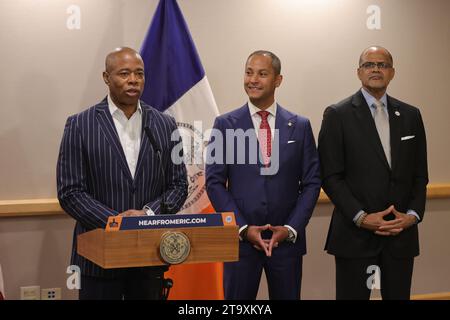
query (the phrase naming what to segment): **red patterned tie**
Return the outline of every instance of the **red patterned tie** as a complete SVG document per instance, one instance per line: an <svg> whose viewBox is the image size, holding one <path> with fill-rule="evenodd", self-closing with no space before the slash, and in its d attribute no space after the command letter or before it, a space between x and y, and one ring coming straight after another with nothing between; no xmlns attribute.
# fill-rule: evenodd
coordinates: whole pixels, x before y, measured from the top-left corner
<svg viewBox="0 0 450 320"><path fill-rule="evenodd" d="M270 161L271 151L271 131L270 126L267 119L270 113L267 111L259 111L258 114L261 118L261 122L259 130L259 134L258 136L262 154L263 156L263 161L264 165L268 165Z"/></svg>

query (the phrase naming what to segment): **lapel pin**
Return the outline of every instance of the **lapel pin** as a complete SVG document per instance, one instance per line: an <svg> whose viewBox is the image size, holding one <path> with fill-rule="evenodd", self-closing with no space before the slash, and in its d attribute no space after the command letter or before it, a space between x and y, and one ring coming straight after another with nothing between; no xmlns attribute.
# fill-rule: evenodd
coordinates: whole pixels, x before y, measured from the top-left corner
<svg viewBox="0 0 450 320"><path fill-rule="evenodd" d="M400 112L399 111L395 111L395 115L398 116L400 116Z"/></svg>
<svg viewBox="0 0 450 320"><path fill-rule="evenodd" d="M289 121L288 124L289 128L290 127L292 126L292 122Z"/></svg>

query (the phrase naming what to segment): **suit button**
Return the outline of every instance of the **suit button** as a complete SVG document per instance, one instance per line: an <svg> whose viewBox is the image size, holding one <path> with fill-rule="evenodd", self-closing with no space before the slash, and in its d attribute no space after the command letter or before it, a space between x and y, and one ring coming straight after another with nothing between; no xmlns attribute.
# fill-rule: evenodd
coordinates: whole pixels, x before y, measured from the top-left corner
<svg viewBox="0 0 450 320"><path fill-rule="evenodd" d="M266 206L267 204L264 200L262 203L263 206Z"/></svg>

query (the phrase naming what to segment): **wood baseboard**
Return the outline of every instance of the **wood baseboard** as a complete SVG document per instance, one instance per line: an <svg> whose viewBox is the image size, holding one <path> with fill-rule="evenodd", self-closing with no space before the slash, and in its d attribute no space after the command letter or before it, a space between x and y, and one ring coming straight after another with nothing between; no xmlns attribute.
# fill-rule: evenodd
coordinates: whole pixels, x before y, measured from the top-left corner
<svg viewBox="0 0 450 320"><path fill-rule="evenodd" d="M437 293L425 294L415 295L411 296L411 300L450 300L450 292L445 292L441 293Z"/></svg>
<svg viewBox="0 0 450 320"><path fill-rule="evenodd" d="M444 292L440 293L435 293L425 294L413 295L409 298L412 300L450 300L450 292ZM378 301L382 299L379 297L370 299L371 300Z"/></svg>

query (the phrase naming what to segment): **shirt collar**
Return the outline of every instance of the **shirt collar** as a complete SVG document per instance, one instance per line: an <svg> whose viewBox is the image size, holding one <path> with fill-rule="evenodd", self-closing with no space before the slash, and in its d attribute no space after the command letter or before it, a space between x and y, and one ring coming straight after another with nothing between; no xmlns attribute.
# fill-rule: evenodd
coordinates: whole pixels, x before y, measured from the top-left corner
<svg viewBox="0 0 450 320"><path fill-rule="evenodd" d="M370 107L374 104L377 99L370 94L366 89L362 87L361 90L362 93L366 101L368 106ZM386 108L387 106L387 95L388 94L384 93L380 100L383 104Z"/></svg>
<svg viewBox="0 0 450 320"><path fill-rule="evenodd" d="M253 104L252 104L250 100L248 102L248 106L251 116L253 116L258 112L262 110L260 109ZM274 103L268 108L264 111L268 111L274 118L276 116L277 106L277 104L275 100Z"/></svg>
<svg viewBox="0 0 450 320"><path fill-rule="evenodd" d="M117 107L111 98L109 94L108 94L107 98L109 110L111 115L113 115L117 113L121 113L124 115L125 115L123 111ZM138 100L137 110L138 110L141 115L142 113L142 109L141 107L140 100Z"/></svg>

